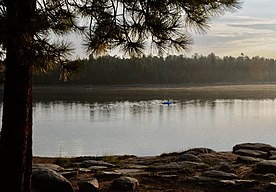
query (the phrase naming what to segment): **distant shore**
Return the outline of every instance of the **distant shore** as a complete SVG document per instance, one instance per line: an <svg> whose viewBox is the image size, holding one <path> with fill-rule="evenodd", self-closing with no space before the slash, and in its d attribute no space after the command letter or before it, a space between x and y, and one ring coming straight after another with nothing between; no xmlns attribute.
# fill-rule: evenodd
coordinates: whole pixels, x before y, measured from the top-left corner
<svg viewBox="0 0 276 192"><path fill-rule="evenodd" d="M119 98L123 100L125 98L131 96L137 97L137 99L162 99L166 98L177 99L272 99L276 98L276 83L256 84L224 84L187 84L181 85L178 84L160 85L111 85L113 86L108 85L100 86L86 85L62 87L57 86L53 87L49 86L45 87L38 86L34 86L34 94L45 93L49 92L62 91L65 93L72 93L81 95L90 94L92 93L94 97L98 97L105 96L110 99L115 98Z"/></svg>
<svg viewBox="0 0 276 192"><path fill-rule="evenodd" d="M45 86L35 85L33 87L33 93L34 101L38 101L49 100L47 101L56 100L63 101L77 100L81 97L88 101L92 102L96 100L106 101L110 102L114 101L131 100L143 100L158 99L162 100L166 99L187 100L202 100L229 99L276 99L276 83L269 82L267 83L246 83L242 84L232 83L197 84L146 84L112 85L67 85L69 86L61 85L49 85ZM0 97L3 97L3 85L0 88Z"/></svg>

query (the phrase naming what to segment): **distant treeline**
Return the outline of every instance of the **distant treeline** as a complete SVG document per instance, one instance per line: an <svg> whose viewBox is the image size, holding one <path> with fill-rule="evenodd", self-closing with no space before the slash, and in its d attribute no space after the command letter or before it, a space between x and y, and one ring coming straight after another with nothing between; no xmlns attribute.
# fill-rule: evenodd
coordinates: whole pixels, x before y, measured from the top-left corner
<svg viewBox="0 0 276 192"><path fill-rule="evenodd" d="M57 70L46 74L38 75L34 76L34 84L44 85L63 84L86 84L95 85L106 84L110 85L115 84L177 84L204 83L228 83L271 82L276 82L276 61L273 59L269 59L257 56L250 58L242 54L238 57L226 56L221 58L212 53L207 56L196 55L192 57L186 57L182 55L178 56L174 56L160 57L150 56L139 58L124 59L111 56L106 56L95 59L95 58L71 61L71 62L80 66L80 70L77 75L72 76L72 79L66 82L59 80L58 74Z"/></svg>

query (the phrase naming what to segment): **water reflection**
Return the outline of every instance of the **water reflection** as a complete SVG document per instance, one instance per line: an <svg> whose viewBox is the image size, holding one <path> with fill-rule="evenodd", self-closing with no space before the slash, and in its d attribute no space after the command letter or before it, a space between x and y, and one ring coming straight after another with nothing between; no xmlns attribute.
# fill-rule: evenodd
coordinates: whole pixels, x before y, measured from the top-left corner
<svg viewBox="0 0 276 192"><path fill-rule="evenodd" d="M90 155L117 154L156 155L166 152L178 151L194 147L208 147L218 150L230 150L234 144L242 142L263 142L275 144L276 128L276 100L270 100L175 100L175 103L171 105L163 105L161 100L155 100L135 101L124 101L108 102L104 103L98 102L91 103L87 102L34 102L34 155L50 156L65 155L69 156Z"/></svg>
<svg viewBox="0 0 276 192"><path fill-rule="evenodd" d="M167 93L146 92L138 93L116 92L103 94L80 90L70 89L65 93L46 90L42 97L35 93L34 106L34 154L42 156L69 156L123 154L146 155L158 155L165 152L179 151L194 147L208 147L218 150L230 150L233 145L242 142L262 142L276 145L276 101L272 99L244 99L222 98L218 99L207 96L190 98L182 93L175 94ZM161 104L169 98L166 94L170 94L170 99L175 103L170 105ZM0 110L2 116L2 103Z"/></svg>
<svg viewBox="0 0 276 192"><path fill-rule="evenodd" d="M275 98L275 95L264 96L258 93L254 98L250 92L222 94L218 95L218 88L214 93L210 94L182 90L173 90L165 92L160 91L138 90L134 89L129 91L115 89L111 92L107 90L94 91L93 89L79 88L55 88L39 88L34 90L34 154L42 156L56 156L60 155L67 156L123 154L146 155L158 155L165 152L179 151L194 147L208 147L218 150L230 150L233 145L242 142L263 142L276 145L276 100L266 98ZM171 105L164 105L161 103L169 98L176 102ZM0 111L2 117L2 102Z"/></svg>

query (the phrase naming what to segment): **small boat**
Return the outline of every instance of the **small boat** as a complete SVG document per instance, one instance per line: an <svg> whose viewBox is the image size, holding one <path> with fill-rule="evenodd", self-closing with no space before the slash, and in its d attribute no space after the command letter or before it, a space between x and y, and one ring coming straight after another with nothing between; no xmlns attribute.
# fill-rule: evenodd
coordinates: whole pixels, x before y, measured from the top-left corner
<svg viewBox="0 0 276 192"><path fill-rule="evenodd" d="M162 104L169 105L175 103L171 101L165 101L163 102L162 103Z"/></svg>

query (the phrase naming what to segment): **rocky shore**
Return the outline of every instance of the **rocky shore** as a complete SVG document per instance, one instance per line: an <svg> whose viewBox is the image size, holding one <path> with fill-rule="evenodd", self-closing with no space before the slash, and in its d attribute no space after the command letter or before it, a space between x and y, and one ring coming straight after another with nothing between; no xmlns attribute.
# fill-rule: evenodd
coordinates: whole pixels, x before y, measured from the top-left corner
<svg viewBox="0 0 276 192"><path fill-rule="evenodd" d="M129 155L122 156L82 157L59 158L37 157L33 157L33 188L35 192L109 192L113 191L123 192L127 191L152 192L225 192L272 192L276 191L276 147L262 143L243 143L233 146L233 151L218 152L208 148L194 148L181 152L165 154L158 156L144 157L140 157Z"/></svg>

